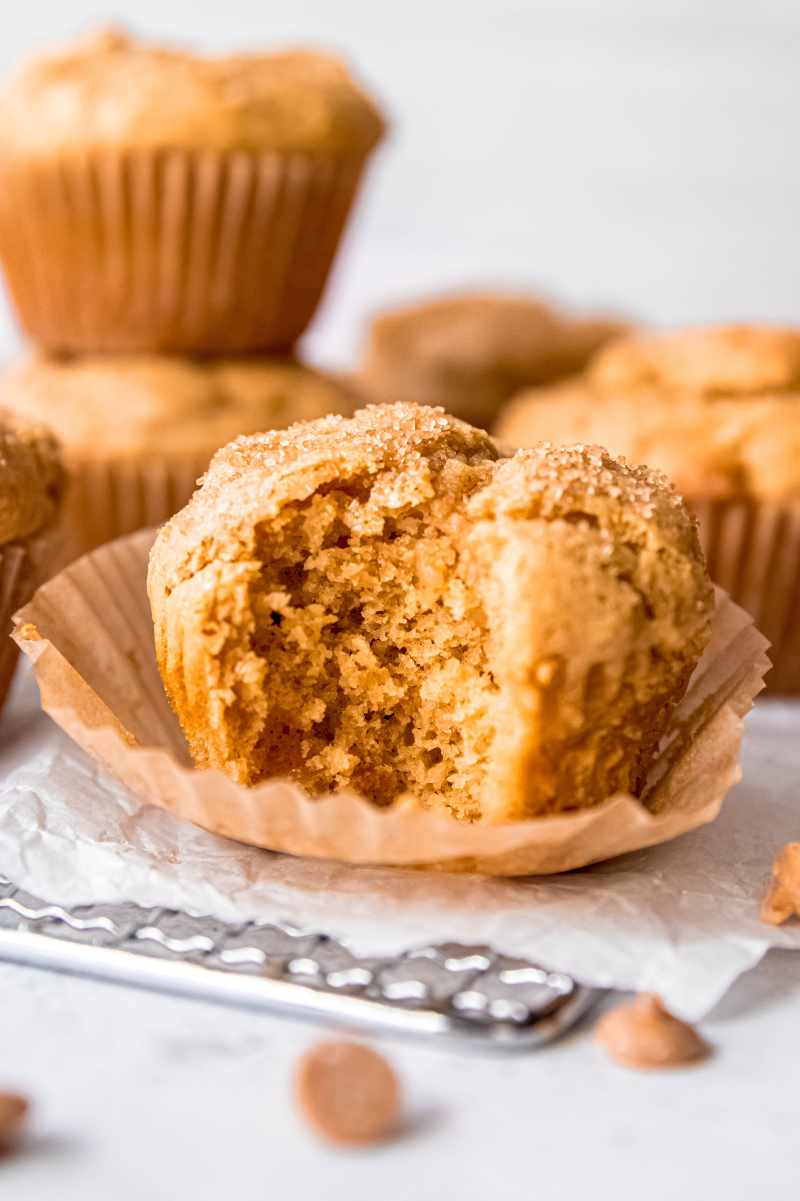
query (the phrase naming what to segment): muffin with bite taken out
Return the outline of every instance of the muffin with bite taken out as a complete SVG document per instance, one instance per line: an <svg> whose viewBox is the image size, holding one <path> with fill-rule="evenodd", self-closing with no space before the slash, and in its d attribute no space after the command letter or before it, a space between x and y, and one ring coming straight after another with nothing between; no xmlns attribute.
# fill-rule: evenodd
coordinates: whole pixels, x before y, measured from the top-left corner
<svg viewBox="0 0 800 1201"><path fill-rule="evenodd" d="M661 737L709 638L712 593L692 519L663 476L620 463L598 447L534 448L506 456L488 435L432 407L400 404L373 407L236 440L217 453L195 497L159 533L151 554L148 583L158 663L166 691L199 767L218 767L246 786L270 777L290 777L314 795L353 790L382 806L409 792L425 805L465 821L511 820L594 806L619 790L641 793Z"/></svg>

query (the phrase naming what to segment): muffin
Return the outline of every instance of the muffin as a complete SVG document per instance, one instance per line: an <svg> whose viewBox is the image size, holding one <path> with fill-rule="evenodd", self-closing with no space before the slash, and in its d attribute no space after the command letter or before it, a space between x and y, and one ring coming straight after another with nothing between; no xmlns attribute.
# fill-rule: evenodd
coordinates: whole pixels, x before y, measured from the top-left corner
<svg viewBox="0 0 800 1201"><path fill-rule="evenodd" d="M0 258L21 323L34 340L50 351L153 351L227 353L289 349L308 324L316 309L367 159L385 129L379 110L337 59L301 51L204 57L138 42L116 31L103 31L60 50L34 59L10 82L0 100Z"/></svg>
<svg viewBox="0 0 800 1201"><path fill-rule="evenodd" d="M535 448L504 457L488 435L432 407L387 404L234 441L216 454L200 490L158 535L151 554L148 585L159 670L197 766L219 768L246 786L270 777L289 777L315 795L352 790L383 806L405 793L463 821L515 819L596 805L617 791L641 793L661 736L709 637L712 593L691 517L662 476L616 462L601 448Z"/></svg>
<svg viewBox="0 0 800 1201"><path fill-rule="evenodd" d="M10 636L12 614L30 599L36 587L56 564L55 558L59 551L57 518L64 488L64 473L56 440L43 426L23 420L4 409L0 409L0 707L5 701L14 671L18 651Z"/></svg>
<svg viewBox="0 0 800 1201"><path fill-rule="evenodd" d="M531 296L464 292L433 298L411 306L388 310L376 316L369 328L357 381L367 396L378 401L438 404L458 417L488 429L503 403L523 387L552 381L579 372L599 347L628 328L620 322L602 318L582 319L570 316Z"/></svg>
<svg viewBox="0 0 800 1201"><path fill-rule="evenodd" d="M627 338L600 352L581 379L557 387L523 393L506 408L495 428L499 438L512 446L528 446L544 439L565 443L595 441L635 462L644 462L667 473L700 520L700 532L712 577L746 608L772 644L773 669L767 681L771 691L800 692L800 327L722 326Z"/></svg>
<svg viewBox="0 0 800 1201"><path fill-rule="evenodd" d="M289 425L296 420L352 411L353 401L343 385L294 361L264 358L197 360L146 355L65 359L33 357L8 371L0 384L0 398L14 413L47 423L59 436L72 479L66 505L66 532L70 558L118 536L164 521L186 502L215 450L239 434Z"/></svg>

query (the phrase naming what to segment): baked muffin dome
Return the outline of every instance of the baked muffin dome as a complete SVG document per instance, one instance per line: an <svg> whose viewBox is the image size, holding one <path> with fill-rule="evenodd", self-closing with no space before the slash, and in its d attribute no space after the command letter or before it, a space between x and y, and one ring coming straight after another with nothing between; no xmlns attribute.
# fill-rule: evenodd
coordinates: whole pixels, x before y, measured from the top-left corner
<svg viewBox="0 0 800 1201"><path fill-rule="evenodd" d="M407 792L463 820L511 819L595 805L619 789L641 792L661 735L710 634L711 591L691 518L663 478L616 462L597 447L537 448L505 458L486 434L427 406L384 405L237 440L218 452L193 500L160 531L151 555L148 585L160 673L197 765L219 767L244 785L275 775L296 779L314 795L353 789L382 805Z"/></svg>
<svg viewBox="0 0 800 1201"><path fill-rule="evenodd" d="M65 475L57 442L47 428L0 407L0 709L5 704L18 657L18 648L10 637L13 613L30 599L38 585L44 582L61 564L61 539L58 519L65 483Z"/></svg>
<svg viewBox="0 0 800 1201"><path fill-rule="evenodd" d="M365 153L381 138L385 126L377 106L354 81L344 64L331 56L303 51L205 56L149 44L112 29L100 31L30 60L0 93L0 145L32 155L85 148L167 149L177 147L311 152L316 154Z"/></svg>
<svg viewBox="0 0 800 1201"><path fill-rule="evenodd" d="M500 439L514 446L532 445L543 439L565 443L586 440L599 443L635 462L644 462L665 472L682 492L692 496L788 498L800 496L800 328L732 325L626 337L598 353L584 376L554 388L533 389L516 397L501 415L494 430Z"/></svg>
<svg viewBox="0 0 800 1201"><path fill-rule="evenodd" d="M348 390L333 379L290 360L259 358L213 360L144 355L67 358L33 357L10 369L0 381L0 397L16 415L47 424L59 437L71 478L64 514L66 558L75 557L107 541L142 528L160 524L187 502L215 450L239 434L288 425L299 419L352 411L353 401Z"/></svg>
<svg viewBox="0 0 800 1201"><path fill-rule="evenodd" d="M461 418L485 427L491 424L503 402L521 388L562 378L581 370L593 353L602 345L628 328L618 321L601 318L580 319L561 312L537 298L522 295L466 292L438 297L378 314L369 328L359 375L361 386L372 399L394 402L428 403L441 406Z"/></svg>
<svg viewBox="0 0 800 1201"><path fill-rule="evenodd" d="M41 355L29 358L9 370L0 382L0 394L15 413L49 423L68 453L74 450L83 456L131 458L154 452L161 457L200 453L209 459L214 451L237 435L283 426L332 413L351 413L354 397L344 384L295 360L263 357L204 359L149 355L54 358Z"/></svg>
<svg viewBox="0 0 800 1201"><path fill-rule="evenodd" d="M302 51L210 57L155 46L110 30L34 59L0 92L0 260L18 320L30 338L49 353L168 353L217 355L289 353L315 315L371 152L385 131L381 113L337 59Z"/></svg>
<svg viewBox="0 0 800 1201"><path fill-rule="evenodd" d="M0 545L25 540L48 526L54 519L64 487L64 472L57 440L45 426L25 419L0 406Z"/></svg>

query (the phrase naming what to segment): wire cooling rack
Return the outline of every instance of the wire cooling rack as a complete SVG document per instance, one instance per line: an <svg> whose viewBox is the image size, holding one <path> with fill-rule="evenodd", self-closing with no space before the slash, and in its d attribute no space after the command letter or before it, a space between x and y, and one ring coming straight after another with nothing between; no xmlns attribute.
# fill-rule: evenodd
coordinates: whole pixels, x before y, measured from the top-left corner
<svg viewBox="0 0 800 1201"><path fill-rule="evenodd" d="M34 897L0 874L0 958L210 1000L261 1007L332 1022L413 1035L465 1040L477 1044L523 1049L547 1043L577 1022L597 995L564 973L554 972L530 962L498 954L489 947L452 944L418 947L393 957L371 958L354 955L345 945L323 934L311 934L284 924L230 923L163 908L144 908L134 904L94 904L69 908Z"/></svg>

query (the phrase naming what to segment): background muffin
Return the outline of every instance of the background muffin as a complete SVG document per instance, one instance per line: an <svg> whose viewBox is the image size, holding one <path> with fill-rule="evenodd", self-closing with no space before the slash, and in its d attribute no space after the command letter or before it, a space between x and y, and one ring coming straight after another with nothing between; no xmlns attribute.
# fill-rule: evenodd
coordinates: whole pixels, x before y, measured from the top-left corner
<svg viewBox="0 0 800 1201"><path fill-rule="evenodd" d="M198 765L220 767L239 783L253 784L271 776L296 778L313 794L355 790L380 805L406 792L461 819L511 819L594 805L617 791L640 792L662 734L708 639L711 591L692 520L662 477L617 463L598 448L526 450L504 459L489 436L429 406L395 405L360 409L351 420L334 417L236 441L217 453L199 491L159 534L150 558L149 587L159 671Z"/></svg>
<svg viewBox="0 0 800 1201"><path fill-rule="evenodd" d="M337 59L304 52L203 57L144 44L111 30L29 62L0 96L0 255L14 303L25 330L46 349L62 351L158 350L216 353L289 348L307 326L317 306L368 155L383 133L382 115Z"/></svg>
<svg viewBox="0 0 800 1201"><path fill-rule="evenodd" d="M72 557L116 536L164 521L187 501L214 451L236 435L285 426L298 419L352 411L352 398L341 384L294 361L273 359L196 360L145 355L67 359L34 357L9 370L0 383L0 399L16 414L46 422L59 435L72 479L66 506L67 529Z"/></svg>
<svg viewBox="0 0 800 1201"><path fill-rule="evenodd" d="M60 507L64 485L64 474L57 442L44 426L20 418L0 407L0 707L5 700L12 678L18 651L10 636L12 614L29 600L36 587L58 564L57 560L60 550L56 519Z"/></svg>
<svg viewBox="0 0 800 1201"><path fill-rule="evenodd" d="M701 535L712 576L753 614L760 629L772 641L773 670L767 680L771 690L800 691L800 327L726 326L628 338L599 353L583 378L556 388L533 390L514 399L495 426L500 440L521 447L545 439L557 442L596 441L634 462L643 462L667 472L700 520Z"/></svg>
<svg viewBox="0 0 800 1201"><path fill-rule="evenodd" d="M467 292L438 297L378 314L369 328L358 380L366 395L376 400L435 404L476 425L489 427L503 402L522 387L559 379L579 371L599 347L628 328L620 322L602 318L583 319L565 314L535 297Z"/></svg>

